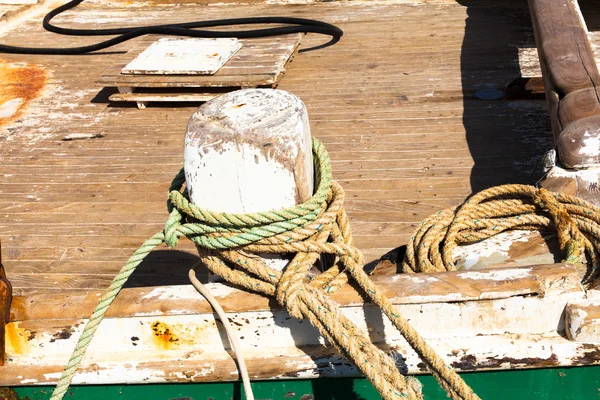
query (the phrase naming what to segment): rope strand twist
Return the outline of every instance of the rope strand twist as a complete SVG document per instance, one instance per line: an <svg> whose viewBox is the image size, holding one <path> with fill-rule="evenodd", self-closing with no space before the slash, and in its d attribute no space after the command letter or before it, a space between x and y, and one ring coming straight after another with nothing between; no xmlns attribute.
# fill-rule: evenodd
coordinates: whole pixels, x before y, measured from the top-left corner
<svg viewBox="0 0 600 400"><path fill-rule="evenodd" d="M438 212L424 220L409 241L402 267L404 273L455 271L456 267L453 258L453 251L458 246L476 243L508 230L556 231L560 248L565 255L563 262L574 264L580 270L583 283L589 286L594 284L600 272L598 267L600 250L600 208L580 198L560 193L556 193L526 185L511 184L494 187L475 194L461 205Z"/></svg>
<svg viewBox="0 0 600 400"><path fill-rule="evenodd" d="M175 177L169 190L167 206L170 213L164 229L145 242L131 257L115 278L91 316L59 381L51 399L61 399L66 392L92 338L106 311L134 270L153 249L162 243L174 248L182 236L195 243L202 262L209 270L235 285L273 297L295 318L306 318L342 354L351 359L385 399L422 399L421 385L415 378L403 376L392 358L373 344L366 333L341 313L338 306L327 296L347 283L350 278L354 279L372 302L378 305L428 367L440 384L454 400L475 400L479 398L454 370L448 366L398 312L364 272L362 254L353 246L350 226L344 207L344 193L340 185L332 181L329 157L323 145L313 138L313 149L317 187L315 194L306 202L294 207L266 212L243 214L216 213L199 208L189 202L184 186L185 180L183 170ZM294 255L284 272L271 269L256 255L265 253ZM336 256L333 266L311 279L308 272L322 253Z"/></svg>

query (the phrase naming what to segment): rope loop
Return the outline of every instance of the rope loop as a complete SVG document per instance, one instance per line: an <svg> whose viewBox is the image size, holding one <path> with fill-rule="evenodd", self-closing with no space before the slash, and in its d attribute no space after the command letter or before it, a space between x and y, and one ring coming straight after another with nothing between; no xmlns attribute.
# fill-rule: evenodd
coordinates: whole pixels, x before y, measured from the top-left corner
<svg viewBox="0 0 600 400"><path fill-rule="evenodd" d="M243 214L218 213L199 208L190 202L185 186L185 172L181 170L171 184L167 201L169 216L164 229L145 242L131 257L118 274L94 311L50 400L62 399L106 311L134 270L155 247L162 243L174 248L183 235L196 244L201 262L211 271L232 284L273 297L294 317L308 319L321 335L343 355L350 358L386 400L398 399L415 400L422 399L421 385L415 378L402 376L394 359L374 345L365 332L344 316L329 296L352 278L372 302L377 305L415 351L451 398L457 400L479 400L478 396L437 354L379 290L363 270L363 254L353 246L350 224L343 206L344 192L340 185L332 180L329 156L319 140L313 139L317 191L309 200L297 206L266 212ZM456 270L451 253L458 245L475 243L510 229L556 230L566 261L580 266L589 265L583 281L590 284L597 278L600 247L600 209L579 198L522 185L505 185L488 189L474 195L460 206L441 211L427 218L411 237L402 267L406 273ZM283 272L268 266L266 261L274 254L290 259ZM315 276L310 270L323 254L333 260L327 269Z"/></svg>
<svg viewBox="0 0 600 400"><path fill-rule="evenodd" d="M453 258L453 251L457 246L476 243L508 230L517 230L556 231L561 250L565 256L563 262L574 264L582 271L582 282L587 285L592 285L600 273L598 258L600 251L600 208L580 198L524 185L513 184L494 187L475 194L459 206L441 211L427 218L413 234L407 246L407 250L402 266L403 272L440 272L457 270Z"/></svg>
<svg viewBox="0 0 600 400"><path fill-rule="evenodd" d="M170 214L167 220L164 231L163 231L165 239L164 238L165 243L169 248L173 248L177 246L181 234L178 229L181 225L182 215L177 209L173 209Z"/></svg>
<svg viewBox="0 0 600 400"><path fill-rule="evenodd" d="M156 244L163 242L172 248L177 245L180 237L185 236L196 245L201 263L212 272L232 284L273 297L294 317L308 319L321 335L343 355L350 359L371 382L385 400L422 400L421 386L415 378L405 378L400 372L395 360L372 343L367 332L357 326L341 312L338 305L328 297L352 278L372 302L377 305L417 353L444 389L456 400L475 400L479 399L454 370L449 368L373 283L363 268L363 254L352 245L352 234L349 221L343 206L344 192L340 185L332 180L330 160L324 147L318 140L313 139L316 190L314 195L304 203L293 207L265 212L243 214L221 213L202 209L190 203L185 186L185 175L183 170L177 174L169 190L167 205L170 214L164 228L133 255L114 280L107 298L96 310L85 329L74 353L53 395L53 400L62 398L91 339L106 310L135 268ZM266 265L272 254L290 259L283 272ZM322 255L326 255L330 266L316 276L310 271Z"/></svg>
<svg viewBox="0 0 600 400"><path fill-rule="evenodd" d="M293 317L309 319L322 335L343 354L352 359L361 371L368 376L385 399L409 398L421 399L420 386L402 376L394 362L371 342L367 334L346 318L328 297L352 277L375 303L380 306L392 322L409 341L419 346L418 354L424 354L424 361L442 384L458 399L478 399L471 390L454 371L448 369L435 353L394 309L385 296L381 294L363 270L363 254L353 246L350 225L343 206L344 192L340 185L331 180L331 168L327 152L318 140L313 139L313 150L317 190L310 200L298 206L266 212L243 214L218 213L199 208L188 200L180 174L174 180L169 193L169 202L172 212L164 231L166 244L173 245L181 234L196 244L201 262L213 273L238 286L273 296ZM283 272L270 268L265 261L269 254L288 255L290 259ZM311 269L324 253L334 257L333 266L315 277L311 276Z"/></svg>

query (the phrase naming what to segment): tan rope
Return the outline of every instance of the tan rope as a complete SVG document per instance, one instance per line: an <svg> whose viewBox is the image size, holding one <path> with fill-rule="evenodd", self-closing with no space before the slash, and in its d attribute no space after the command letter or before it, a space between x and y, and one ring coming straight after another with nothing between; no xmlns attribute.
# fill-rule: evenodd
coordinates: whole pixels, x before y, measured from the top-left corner
<svg viewBox="0 0 600 400"><path fill-rule="evenodd" d="M448 366L395 309L364 272L362 254L353 246L350 225L343 206L344 194L341 186L332 180L330 162L326 151L318 140L313 139L317 188L313 197L303 204L288 208L260 213L242 214L217 213L201 209L190 203L183 189L185 182L183 171L178 174L171 185L168 204L170 215L163 230L145 242L131 257L115 278L89 319L52 397L57 400L64 396L94 334L115 297L139 264L161 242L175 248L180 237L186 237L196 244L202 263L226 281L275 298L294 318L307 318L338 351L349 358L372 383L385 400L403 398L414 400L422 398L421 386L417 379L403 376L399 371L394 360L370 341L367 333L342 314L338 306L327 296L353 278L372 302L378 305L420 357L442 386L455 400L474 400L479 399L454 370ZM282 272L269 268L257 253L292 254L293 258ZM335 256L334 266L311 279L310 270L322 253Z"/></svg>
<svg viewBox="0 0 600 400"><path fill-rule="evenodd" d="M218 301L204 285L204 284L197 279L195 272L196 266L189 270L188 277L195 288L209 303L221 321L225 330L235 356L238 365L239 373L242 379L246 400L253 400L255 399L251 385L241 346L228 318Z"/></svg>
<svg viewBox="0 0 600 400"><path fill-rule="evenodd" d="M450 397L457 400L472 400L479 399L454 370L448 366L395 309L364 272L362 254L353 246L350 225L343 206L344 194L341 186L332 180L328 155L318 140L314 140L315 169L318 185L315 195L306 203L287 209L251 214L220 214L197 208L182 194L183 172L176 177L171 187L168 206L171 213L164 229L145 242L132 256L116 277L92 315L81 336L52 398L59 399L64 395L89 344L106 311L128 278L139 264L158 244L165 243L174 248L182 235L196 243L202 264L229 282L275 298L295 318L307 318L336 349L352 360L386 400L404 398L412 400L422 398L420 383L414 378L401 376L394 360L372 343L366 334L341 313L338 306L327 296L353 278L369 299L379 307L417 353ZM584 282L590 284L597 278L600 229L600 209L578 198L522 185L507 185L489 189L474 195L461 206L442 211L426 219L412 237L402 267L405 272L428 272L456 270L451 254L456 246L478 242L509 229L556 230L561 248L566 254L565 262L573 263L584 269L586 262L589 266L585 272ZM284 273L269 268L256 253L294 254ZM321 254L335 255L335 265L312 279L309 271Z"/></svg>
<svg viewBox="0 0 600 400"><path fill-rule="evenodd" d="M600 208L582 199L564 194L551 192L526 185L504 185L485 190L474 195L460 206L441 211L424 220L410 239L402 266L403 271L407 273L452 271L457 270L452 255L456 246L476 243L508 230L536 230L541 231L556 230L560 247L565 255L564 261L575 265L581 269L584 284L591 284L598 278L598 254L600 254Z"/></svg>
<svg viewBox="0 0 600 400"><path fill-rule="evenodd" d="M260 240L253 244L230 250L214 251L198 246L201 261L212 272L237 285L273 296L296 318L306 318L343 354L349 357L372 382L385 399L396 399L401 396L410 399L421 399L420 384L415 378L403 378L392 359L369 340L366 334L341 313L338 306L326 296L347 282L349 276L355 280L373 302L380 307L385 314L427 365L440 383L454 399L479 399L469 387L435 352L395 309L384 294L380 292L364 271L362 254L353 246L350 225L343 206L344 194L340 185L333 181L329 205L319 219L321 227L310 236L298 230ZM268 268L262 259L251 255L256 253L296 254L283 273ZM322 253L338 255L334 266L311 280L307 278L311 267Z"/></svg>

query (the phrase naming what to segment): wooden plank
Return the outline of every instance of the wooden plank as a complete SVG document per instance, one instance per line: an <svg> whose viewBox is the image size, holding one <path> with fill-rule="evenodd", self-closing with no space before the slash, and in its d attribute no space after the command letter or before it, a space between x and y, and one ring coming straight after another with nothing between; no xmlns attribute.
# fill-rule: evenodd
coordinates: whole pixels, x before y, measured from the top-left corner
<svg viewBox="0 0 600 400"><path fill-rule="evenodd" d="M163 87L175 88L180 87L248 87L271 86L276 85L281 76L286 64L294 55L300 43L303 34L291 34L273 40L257 39L241 39L242 47L219 71L212 75L170 75L166 76L121 74L121 70L125 66L120 64L113 65L105 71L97 82L109 86L150 87L156 88ZM145 49L148 41L143 41L127 53L127 59L134 58ZM270 60L264 58L264 54L269 55Z"/></svg>
<svg viewBox="0 0 600 400"><path fill-rule="evenodd" d="M600 145L600 75L587 35L587 31L578 9L577 2L570 0L529 0L530 8L545 85L553 132L561 165L567 168L586 168L599 165Z"/></svg>
<svg viewBox="0 0 600 400"><path fill-rule="evenodd" d="M599 187L600 181L600 168L593 168L578 170L573 170L562 168L556 165L551 168L540 185L546 189L579 197L597 206L600 206L600 191Z"/></svg>
<svg viewBox="0 0 600 400"><path fill-rule="evenodd" d="M565 303L582 299L585 295L573 266L559 264L526 268L435 274L409 275L375 278L398 309L440 352L447 363L460 370L499 369L567 365L587 365L600 362L596 347L568 341L558 334ZM191 286L124 289L109 312L110 318L103 321L75 379L75 383L96 384L122 382L124 375L129 383L236 380L237 376L210 306ZM220 284L210 284L210 289L229 314L236 328L253 378L267 379L357 375L356 370L332 350L321 346L323 340L310 325L290 318L284 310L270 306L268 299ZM53 384L85 324L84 316L91 310L101 293L88 292L65 295L33 295L17 299L7 331L8 365L0 370L0 385ZM373 341L402 357L405 373L426 373L417 357L376 308L363 304L363 299L348 286L332 297L342 305L341 311L360 327L368 330ZM286 354L286 363L280 362L280 354ZM66 300L72 305L68 308L62 307ZM264 336L270 337L266 347ZM536 318L543 312L546 318Z"/></svg>
<svg viewBox="0 0 600 400"><path fill-rule="evenodd" d="M521 295L534 296L547 296L582 292L576 267L565 264L549 264L527 267L493 269L484 271L439 273L412 275L376 276L372 279L393 304L418 304L502 299ZM192 285L179 286L164 286L153 288L124 288L107 313L109 317L121 318L135 315L158 316L211 313L212 309L206 300L199 296ZM87 291L67 300L60 294L15 297L11 311L11 321L84 318L92 312L102 291ZM268 311L282 309L261 295L237 289L225 284L213 283L208 285L224 310L232 312ZM349 284L332 295L332 299L343 307L360 306L364 299ZM70 303L70 307L62 307L66 302Z"/></svg>
<svg viewBox="0 0 600 400"><path fill-rule="evenodd" d="M112 94L109 98L109 100L119 102L204 102L212 99L219 95L215 93L196 93L198 94L186 93L134 93L118 93Z"/></svg>
<svg viewBox="0 0 600 400"><path fill-rule="evenodd" d="M565 309L565 321L566 333L569 339L577 342L596 343L600 343L600 303L595 289L590 292L592 300L585 300L570 302Z"/></svg>
<svg viewBox="0 0 600 400"><path fill-rule="evenodd" d="M61 0L11 0L2 3L0 14L0 34L3 34L21 25L27 21L45 14L60 5Z"/></svg>
<svg viewBox="0 0 600 400"><path fill-rule="evenodd" d="M154 360L146 358L131 365L131 360L138 360L149 351L135 351L141 341L153 343L157 341L156 348L169 347L152 336L150 326L159 321L145 320L139 329L123 331L119 325L104 349L104 358L89 358L80 368L74 379L73 384L114 384L239 381L236 365L228 351L215 348L215 342L220 344L221 336L205 333L210 330L218 331L212 320L208 320L200 335L212 341L211 347L194 345L193 349L187 346L181 351L165 351L159 359ZM429 343L441 353L446 363L458 371L469 372L484 370L510 370L526 368L597 365L600 361L596 344L574 343L556 334L534 335L517 334L511 337L500 335L487 335L465 338L442 338L430 339ZM263 348L244 347L245 359L251 378L256 380L279 379L311 379L321 377L356 377L361 376L352 364L329 347L325 347L315 342L315 344L298 347L287 346ZM9 386L34 385L55 385L67 361L63 353L46 365L28 365L23 368L0 367L0 383ZM400 342L391 342L391 345L377 344L383 349L396 356L403 367L403 372L410 374L424 374L428 372L417 356L409 350L408 346ZM75 341L59 339L71 333L67 326L57 325L54 330L44 333L45 342L50 346L73 345ZM113 349L118 340L121 352L117 355L114 351L106 352L107 348ZM266 335L271 338L271 331L258 330L256 338ZM70 334L75 340L79 335L79 329ZM134 350L122 351L126 344ZM189 327L181 324L182 329Z"/></svg>
<svg viewBox="0 0 600 400"><path fill-rule="evenodd" d="M137 7L132 15L130 6L85 3L60 17L60 23L72 27L107 27L189 21L189 14L201 19L297 14L338 24L347 34L336 46L297 55L279 86L299 96L308 108L312 134L323 140L331 154L335 179L342 179L356 243L370 262L406 242L418 222L441 209L459 204L476 186L479 178L487 185L510 182L535 182L536 158L552 146L544 104L538 101L484 103L471 97L482 84L503 86L519 75L518 47L531 46L531 26L525 5L501 0L464 6L454 2L423 4L350 4L270 5ZM169 183L182 164L183 133L194 107L170 106L152 107L149 114L122 105L108 105L93 83L109 67L127 63L122 54L99 54L82 57L68 57L2 55L8 61L38 63L49 73L46 87L18 119L2 127L2 172L0 230L4 243L4 262L20 293L55 293L60 290L101 289L140 243L164 226L164 195ZM155 281L144 277L146 284L161 282L185 283L185 268L194 262L192 247L182 243L181 252L159 252L146 267L156 275ZM28 22L2 39L6 43L36 46L72 46L92 43L96 38L71 37L46 33L37 21ZM303 39L304 48L324 43L325 38L310 34ZM142 44L144 37L113 48L125 53ZM102 138L62 141L71 134L102 134ZM249 67L248 59L240 60L236 67ZM502 35L483 35L492 27ZM173 268L178 272L169 278L168 269Z"/></svg>
<svg viewBox="0 0 600 400"><path fill-rule="evenodd" d="M0 366L5 365L5 339L6 325L10 319L10 310L12 302L12 284L7 280L5 271L2 262L2 258L0 254ZM1 242L0 244L0 252L1 254Z"/></svg>
<svg viewBox="0 0 600 400"><path fill-rule="evenodd" d="M178 74L197 75L213 75L243 46L234 38L205 39L199 38L162 38L152 44L129 63L122 69L121 74L140 74L145 75L149 74L168 75Z"/></svg>

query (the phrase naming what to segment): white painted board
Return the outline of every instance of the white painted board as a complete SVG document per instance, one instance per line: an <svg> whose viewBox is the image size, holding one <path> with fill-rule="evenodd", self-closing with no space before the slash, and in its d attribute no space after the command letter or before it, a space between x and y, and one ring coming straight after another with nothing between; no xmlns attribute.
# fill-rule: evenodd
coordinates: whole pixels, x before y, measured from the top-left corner
<svg viewBox="0 0 600 400"><path fill-rule="evenodd" d="M151 45L122 69L121 74L144 74L167 75L171 74L188 75L214 75L243 45L235 38L162 38Z"/></svg>

